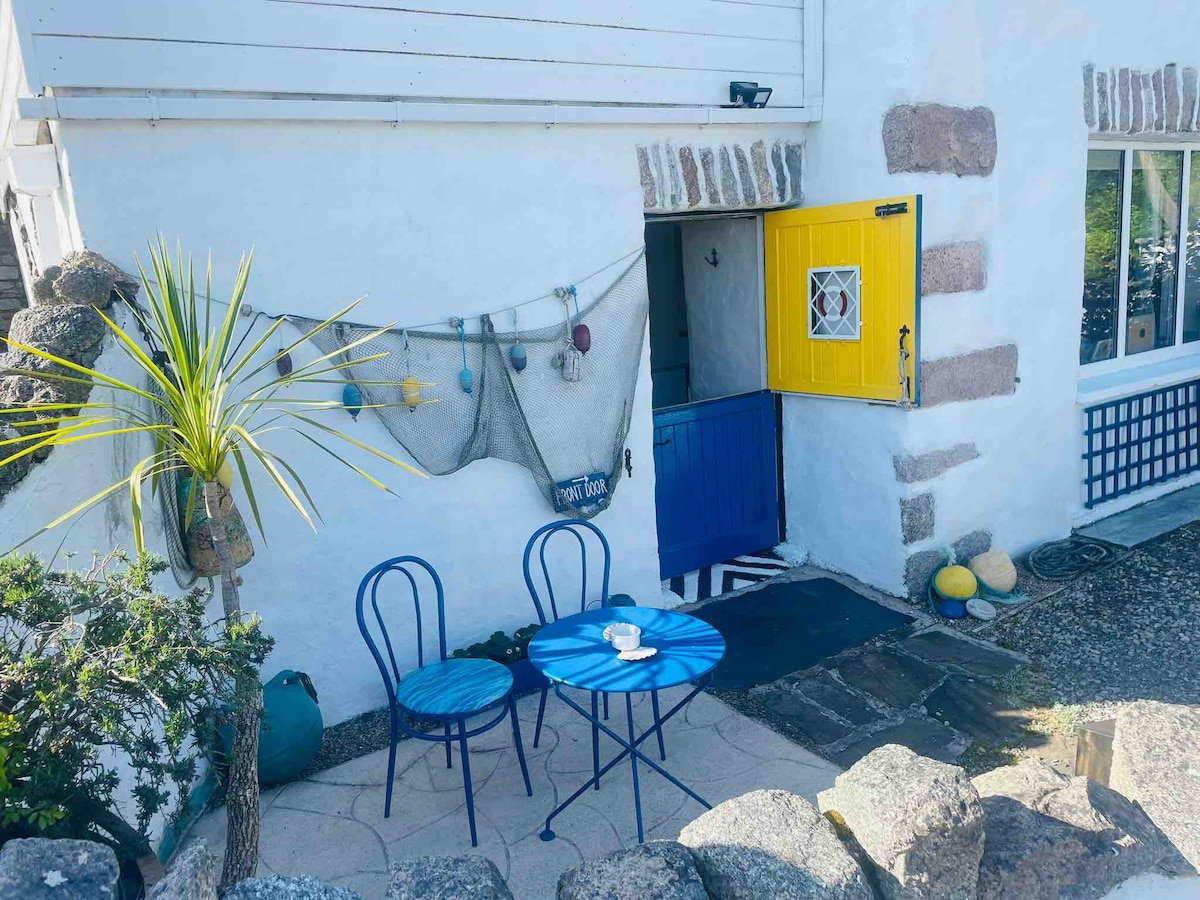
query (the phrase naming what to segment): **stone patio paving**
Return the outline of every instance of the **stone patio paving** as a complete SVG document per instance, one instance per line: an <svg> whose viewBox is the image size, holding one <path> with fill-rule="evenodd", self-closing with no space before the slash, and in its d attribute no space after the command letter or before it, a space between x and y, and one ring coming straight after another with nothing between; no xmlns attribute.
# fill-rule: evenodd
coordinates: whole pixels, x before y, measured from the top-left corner
<svg viewBox="0 0 1200 900"><path fill-rule="evenodd" d="M471 848L457 749L452 770L445 769L443 745L407 740L399 745L392 817L383 819L387 750L378 751L298 781L264 790L260 874L310 875L357 890L368 900L386 895L388 862L421 855L479 853L494 860L518 900L551 900L560 873L584 860L637 843L630 766L625 761L603 778L600 792L589 792L553 821L557 839L547 843L538 837L547 813L591 776L591 745L589 724L551 696L539 749L531 746L538 696L522 697L518 704L534 796L526 797L509 728L502 725L471 741L471 767L475 790L479 847ZM704 693L665 726L668 770L714 804L758 788L783 788L815 802L816 793L831 786L839 768ZM702 807L645 765L638 765L647 839L675 839L681 827L702 813ZM222 850L225 812L223 806L202 817L187 839L206 838L217 852ZM650 725L649 703L638 694L634 713L640 730ZM686 687L659 693L666 710L686 694ZM601 762L613 757L618 745L601 734ZM624 726L614 706L611 724L615 731Z"/></svg>

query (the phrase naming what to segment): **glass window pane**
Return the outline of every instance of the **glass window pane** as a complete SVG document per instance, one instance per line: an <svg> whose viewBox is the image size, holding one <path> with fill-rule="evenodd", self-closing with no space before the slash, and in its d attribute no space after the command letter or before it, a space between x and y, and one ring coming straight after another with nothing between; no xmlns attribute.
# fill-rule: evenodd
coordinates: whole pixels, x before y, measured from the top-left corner
<svg viewBox="0 0 1200 900"><path fill-rule="evenodd" d="M1130 355L1173 345L1175 341L1175 320L1180 217L1181 213L1183 151L1133 150L1127 311L1126 354Z"/></svg>
<svg viewBox="0 0 1200 900"><path fill-rule="evenodd" d="M1119 273L1123 159L1123 150L1089 150L1085 200L1085 263L1083 297L1083 313L1080 346L1080 363L1085 364L1113 358L1116 354L1117 307L1119 294Z"/></svg>
<svg viewBox="0 0 1200 900"><path fill-rule="evenodd" d="M1193 151L1191 162L1188 227L1187 238L1185 246L1186 274L1184 305L1183 339L1186 343L1200 339L1200 153Z"/></svg>

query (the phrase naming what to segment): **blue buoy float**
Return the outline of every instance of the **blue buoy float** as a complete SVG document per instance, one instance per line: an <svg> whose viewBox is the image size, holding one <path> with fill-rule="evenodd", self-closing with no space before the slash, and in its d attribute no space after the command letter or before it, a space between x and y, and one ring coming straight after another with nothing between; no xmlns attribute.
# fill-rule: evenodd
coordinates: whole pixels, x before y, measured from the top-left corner
<svg viewBox="0 0 1200 900"><path fill-rule="evenodd" d="M352 382L348 382L344 387L342 397L343 406L355 421L362 410L363 398L361 390L358 385Z"/></svg>

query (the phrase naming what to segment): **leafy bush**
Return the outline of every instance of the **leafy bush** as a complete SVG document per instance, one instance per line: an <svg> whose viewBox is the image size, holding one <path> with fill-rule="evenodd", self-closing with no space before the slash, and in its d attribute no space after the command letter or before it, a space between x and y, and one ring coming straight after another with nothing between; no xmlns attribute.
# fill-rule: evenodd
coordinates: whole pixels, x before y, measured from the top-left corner
<svg viewBox="0 0 1200 900"><path fill-rule="evenodd" d="M227 632L223 623L205 622L207 592L197 589L175 599L152 589L151 578L165 569L163 561L147 556L132 565L116 553L79 572L49 570L35 555L9 556L0 562L0 841L17 836L80 837L107 842L126 858L148 854L147 828L155 813L180 814L219 707L229 701L237 675L254 675L272 644L249 619ZM136 819L129 823L113 805L119 782L118 758L126 757L132 769Z"/></svg>

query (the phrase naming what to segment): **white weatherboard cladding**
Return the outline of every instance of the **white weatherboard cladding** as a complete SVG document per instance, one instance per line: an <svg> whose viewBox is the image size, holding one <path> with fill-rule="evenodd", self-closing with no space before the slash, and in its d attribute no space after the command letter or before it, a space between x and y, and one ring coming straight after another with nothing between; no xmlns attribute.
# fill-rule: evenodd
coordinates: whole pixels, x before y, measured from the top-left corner
<svg viewBox="0 0 1200 900"><path fill-rule="evenodd" d="M654 141L804 140L804 127L620 128L297 124L293 123L60 123L58 133L70 166L80 230L86 244L130 271L156 229L197 253L213 250L217 297L227 296L239 253L253 242L256 255L248 300L259 309L321 315L365 294L355 317L373 323L421 324L500 310L576 280L642 244L644 224L635 146ZM422 479L396 471L385 479L401 498L390 497L336 468L303 441L274 438L305 474L325 520L315 533L264 487L269 543L244 570L244 605L259 612L278 644L263 673L300 668L314 676L327 725L384 704L383 686L354 624L354 594L363 572L384 558L409 552L430 559L445 581L449 647L458 647L536 619L520 570L524 543L534 529L555 517L526 470L497 460L482 460L451 476ZM643 356L629 439L634 475L619 482L612 507L594 520L613 544L612 591L631 593L647 606L661 604L655 527L648 341ZM110 473L112 448L89 447L85 467L58 450L6 499L0 540L14 541L99 488ZM57 531L34 544L48 554L61 542L80 553L131 542L119 500L88 518L115 523ZM370 411L342 425L362 440L400 452L398 446ZM532 328L560 320L562 303L549 300L521 311L521 326ZM415 659L409 612L400 609L395 631L404 662ZM580 285L580 304L608 283L603 277ZM377 474L386 469L361 453L350 456Z"/></svg>
<svg viewBox="0 0 1200 900"><path fill-rule="evenodd" d="M1084 513L1080 492L1083 420L1076 398L1083 248L1083 199L1088 135L1081 108L1081 64L1087 60L1150 68L1171 60L1194 60L1200 7L1180 1L1138 8L1138 29L1128 30L1130 5L1112 0L1073 0L1052 4L1027 0L998 4L966 0L930 0L901 4L858 2L826 4L824 120L810 129L806 149L805 203L813 205L922 193L924 246L980 239L986 246L988 277L984 291L924 297L921 302L921 355L928 360L1014 342L1019 347L1019 383L1013 395L918 410L897 419L893 410L800 397L785 403L784 442L789 541L809 547L816 558L891 590L901 590L903 556L897 504L900 495L933 490L936 501L935 534L907 551L940 547L979 527L992 531L997 545L1013 551L1066 535L1073 522L1108 514L1189 482L1185 480ZM994 174L988 178L933 174L888 175L880 133L882 117L892 105L924 102L988 107L994 112L999 147ZM895 485L891 454L920 453L964 441L975 442L982 458L923 485ZM823 507L808 506L815 483L831 476L828 456L809 452L818 434L840 435L837 467L842 510L822 528ZM859 420L873 415L871 428ZM852 540L838 539L849 528Z"/></svg>
<svg viewBox="0 0 1200 900"><path fill-rule="evenodd" d="M757 81L774 87L774 105L803 106L803 10L799 0L735 5L717 0L672 0L658 3L520 2L513 0L456 0L452 3L330 2L277 2L273 0L111 0L100 5L89 0L30 0L30 30L41 84L58 87L414 97L566 102L716 105L728 102L728 83L733 80Z"/></svg>

